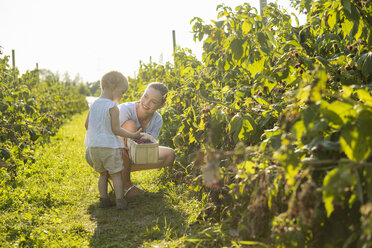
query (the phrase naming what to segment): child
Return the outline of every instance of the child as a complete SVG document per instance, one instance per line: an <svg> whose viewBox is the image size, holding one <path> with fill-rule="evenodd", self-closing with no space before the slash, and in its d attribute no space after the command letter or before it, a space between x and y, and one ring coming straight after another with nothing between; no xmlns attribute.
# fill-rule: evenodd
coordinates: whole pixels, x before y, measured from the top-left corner
<svg viewBox="0 0 372 248"><path fill-rule="evenodd" d="M124 146L123 140L119 137L141 138L140 130L134 133L128 132L120 127L118 101L121 99L128 88L128 81L120 72L112 71L105 74L100 81L101 93L100 97L91 105L85 124L87 131L84 144L87 146L86 155L86 160L96 171L100 173L98 185L100 196L100 207L108 207L112 205L108 197L107 191L108 181L108 173L113 181L115 193L117 209L121 210L127 208L127 203L123 197L123 184L121 175L121 171L124 169L122 155L122 149Z"/></svg>

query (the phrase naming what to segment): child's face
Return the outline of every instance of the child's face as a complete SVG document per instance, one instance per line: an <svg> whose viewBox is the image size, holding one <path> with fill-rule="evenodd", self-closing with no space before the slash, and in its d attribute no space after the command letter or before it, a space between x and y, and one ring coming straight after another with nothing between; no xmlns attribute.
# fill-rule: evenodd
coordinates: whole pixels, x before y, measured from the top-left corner
<svg viewBox="0 0 372 248"><path fill-rule="evenodd" d="M161 93L157 90L150 87L146 89L140 101L140 110L146 112L150 113L154 113L157 109L161 108L162 104L162 97Z"/></svg>
<svg viewBox="0 0 372 248"><path fill-rule="evenodd" d="M128 88L126 84L123 83L118 85L113 89L113 101L117 101L121 100L121 99L127 90Z"/></svg>

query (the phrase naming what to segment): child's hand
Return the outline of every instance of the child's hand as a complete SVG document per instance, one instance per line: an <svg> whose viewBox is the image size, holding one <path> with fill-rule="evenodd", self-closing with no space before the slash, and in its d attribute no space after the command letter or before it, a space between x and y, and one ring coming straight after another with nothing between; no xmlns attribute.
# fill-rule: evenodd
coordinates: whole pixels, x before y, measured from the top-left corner
<svg viewBox="0 0 372 248"><path fill-rule="evenodd" d="M133 137L131 138L136 139L140 139L143 135L142 133L141 135L142 128L141 128L138 130L134 133L133 132Z"/></svg>

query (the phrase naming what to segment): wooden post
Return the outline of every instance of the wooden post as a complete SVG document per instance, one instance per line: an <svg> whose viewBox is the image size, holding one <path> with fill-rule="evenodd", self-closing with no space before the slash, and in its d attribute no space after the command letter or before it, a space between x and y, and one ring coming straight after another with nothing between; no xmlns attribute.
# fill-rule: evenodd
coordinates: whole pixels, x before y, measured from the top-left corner
<svg viewBox="0 0 372 248"><path fill-rule="evenodd" d="M173 42L173 54L176 50L176 41L175 30L172 30Z"/></svg>
<svg viewBox="0 0 372 248"><path fill-rule="evenodd" d="M267 5L267 0L260 0L260 15L263 16L263 11L264 9ZM266 18L263 18L263 23L266 23Z"/></svg>
<svg viewBox="0 0 372 248"><path fill-rule="evenodd" d="M36 72L37 82L39 85L39 70L38 63L36 63Z"/></svg>
<svg viewBox="0 0 372 248"><path fill-rule="evenodd" d="M16 50L12 49L12 65L14 71L15 69L15 51Z"/></svg>
<svg viewBox="0 0 372 248"><path fill-rule="evenodd" d="M14 80L17 84L18 83L16 71L15 62L15 51L16 50L12 49L12 67Z"/></svg>

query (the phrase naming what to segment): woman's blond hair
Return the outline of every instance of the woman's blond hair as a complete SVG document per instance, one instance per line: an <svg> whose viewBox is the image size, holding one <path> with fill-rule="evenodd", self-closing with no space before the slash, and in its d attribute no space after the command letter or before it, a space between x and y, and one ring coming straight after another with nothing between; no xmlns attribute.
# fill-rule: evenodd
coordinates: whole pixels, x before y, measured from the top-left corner
<svg viewBox="0 0 372 248"><path fill-rule="evenodd" d="M148 84L147 88L152 88L160 92L162 96L162 100L161 104L164 104L166 101L168 90L168 89L163 83L157 82L153 82L149 84Z"/></svg>

